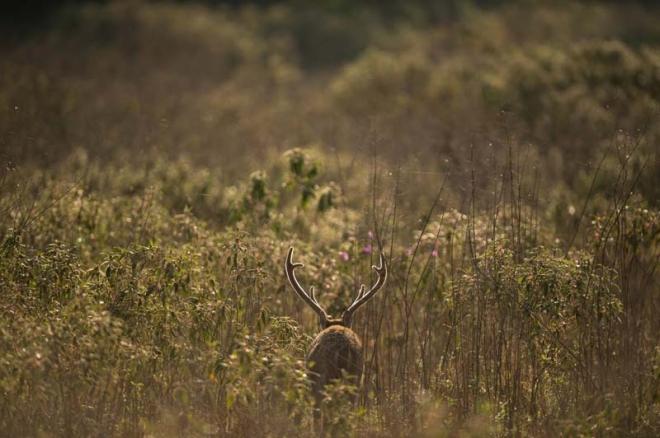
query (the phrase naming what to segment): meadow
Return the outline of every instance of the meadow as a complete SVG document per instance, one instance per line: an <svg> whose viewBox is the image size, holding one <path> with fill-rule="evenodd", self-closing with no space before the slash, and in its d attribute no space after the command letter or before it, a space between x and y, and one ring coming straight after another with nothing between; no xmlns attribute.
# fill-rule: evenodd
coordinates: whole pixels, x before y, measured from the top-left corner
<svg viewBox="0 0 660 438"><path fill-rule="evenodd" d="M318 318L289 287L282 266L290 246L305 266L298 276L331 314L338 317L364 284L375 281L371 267L383 253L389 269L388 284L355 315L354 329L363 340L364 370L361 386L340 382L327 388L321 409L329 436L389 437L548 436L660 436L660 204L660 9L651 2L477 1L348 2L327 0L314 5L293 1L253 2L76 2L56 9L35 26L18 26L0 41L0 437L314 436L314 404L304 358L318 327Z"/></svg>

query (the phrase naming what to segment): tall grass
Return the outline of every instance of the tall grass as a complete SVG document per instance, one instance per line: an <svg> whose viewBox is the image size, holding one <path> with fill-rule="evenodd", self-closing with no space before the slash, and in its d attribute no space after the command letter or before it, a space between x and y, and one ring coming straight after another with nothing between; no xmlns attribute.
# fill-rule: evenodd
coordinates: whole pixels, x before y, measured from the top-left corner
<svg viewBox="0 0 660 438"><path fill-rule="evenodd" d="M629 204L595 218L585 231L596 236L589 245L567 249L516 197L526 189L514 169L492 195L499 199L494 211L476 209L463 213L439 203L416 225L394 211L391 198L375 196L374 223L340 205L324 212L302 206L304 188L294 190L274 180L256 200L250 183L241 190L250 202L271 203L270 217L226 212L232 208L218 204L216 214L242 218L229 229L216 228L191 213L207 204L203 197L191 197L189 207L181 213L158 196L167 180L158 172L122 178L116 171L97 169L84 176L66 172L41 176L28 190L35 203L23 204L6 197L2 252L3 306L2 425L7 435L89 435L302 433L312 421L312 405L303 360L316 321L288 290L280 270L285 249L294 241L309 265L306 282L322 287L321 300L335 313L354 295L358 281L367 282L368 265L379 247L389 257L390 281L380 297L359 316L356 330L365 340L366 370L359 407L353 407L337 394L328 399L328 409L339 431L391 436L458 431L552 435L556 433L652 434L658 423L653 409L657 295L654 290L658 229L658 214ZM296 238L298 233L312 235L309 245ZM126 192L126 183L145 188ZM620 190L627 192L629 179L623 179ZM194 195L197 186L184 184Z"/></svg>

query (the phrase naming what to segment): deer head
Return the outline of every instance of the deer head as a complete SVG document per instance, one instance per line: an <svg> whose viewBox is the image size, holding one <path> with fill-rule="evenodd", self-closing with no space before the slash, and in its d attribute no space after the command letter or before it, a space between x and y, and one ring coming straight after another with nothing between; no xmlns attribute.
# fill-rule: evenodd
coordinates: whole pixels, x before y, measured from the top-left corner
<svg viewBox="0 0 660 438"><path fill-rule="evenodd" d="M335 325L343 326L347 328L351 328L353 315L357 309L370 300L385 283L387 276L387 268L382 253L380 255L380 261L378 266L372 266L378 277L376 282L367 292L366 285L362 284L355 299L349 307L345 310L340 318L332 318L321 306L316 298L313 287L310 287L310 293L306 292L297 279L294 272L296 268L305 266L301 263L293 263L292 258L294 249L292 246L288 251L285 263L285 271L287 278L297 295L305 301L317 314L319 318L319 322L322 329Z"/></svg>

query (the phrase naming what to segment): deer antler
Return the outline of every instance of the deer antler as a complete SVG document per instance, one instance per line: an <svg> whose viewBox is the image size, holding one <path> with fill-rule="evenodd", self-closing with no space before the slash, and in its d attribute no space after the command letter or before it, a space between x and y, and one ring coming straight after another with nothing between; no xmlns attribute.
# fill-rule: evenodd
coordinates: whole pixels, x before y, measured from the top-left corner
<svg viewBox="0 0 660 438"><path fill-rule="evenodd" d="M327 322L328 318L328 315L318 302L314 293L314 287L310 288L310 295L305 291L296 278L294 272L295 268L305 266L301 263L293 263L292 261L293 247L291 247L288 252L285 263L285 273L290 283L297 295L301 298L318 314L322 321Z"/></svg>
<svg viewBox="0 0 660 438"><path fill-rule="evenodd" d="M344 313L344 319L349 321L353 313L361 306L371 299L375 294L385 283L387 276L387 267L381 252L379 266L371 266L376 271L378 278L375 285L368 291L366 291L366 287L363 283L361 286L357 296L351 305L346 310Z"/></svg>

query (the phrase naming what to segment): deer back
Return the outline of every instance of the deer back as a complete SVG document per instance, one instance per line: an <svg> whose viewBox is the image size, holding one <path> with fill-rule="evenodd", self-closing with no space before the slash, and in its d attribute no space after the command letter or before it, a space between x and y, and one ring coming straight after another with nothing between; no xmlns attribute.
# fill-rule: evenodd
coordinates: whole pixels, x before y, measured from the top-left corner
<svg viewBox="0 0 660 438"><path fill-rule="evenodd" d="M336 379L341 379L344 375L356 381L352 383L359 384L362 372L362 347L359 337L349 328L339 325L332 325L319 333L311 344L307 359L309 369L315 393L321 390L324 385Z"/></svg>

